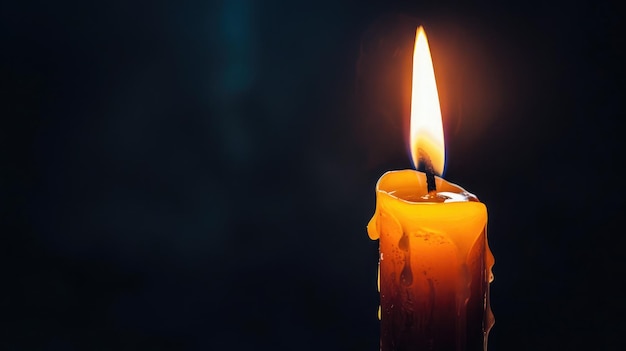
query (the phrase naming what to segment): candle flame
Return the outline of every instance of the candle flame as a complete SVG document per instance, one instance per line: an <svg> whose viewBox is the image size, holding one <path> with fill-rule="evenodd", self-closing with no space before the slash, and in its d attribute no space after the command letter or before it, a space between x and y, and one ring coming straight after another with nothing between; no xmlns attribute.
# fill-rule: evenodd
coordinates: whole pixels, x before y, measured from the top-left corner
<svg viewBox="0 0 626 351"><path fill-rule="evenodd" d="M420 163L420 158L429 158L434 172L439 175L443 174L445 159L445 151L443 130L441 113L432 60L425 31L420 25L416 32L416 36L413 59L412 84L410 125L410 148L413 164L416 169Z"/></svg>

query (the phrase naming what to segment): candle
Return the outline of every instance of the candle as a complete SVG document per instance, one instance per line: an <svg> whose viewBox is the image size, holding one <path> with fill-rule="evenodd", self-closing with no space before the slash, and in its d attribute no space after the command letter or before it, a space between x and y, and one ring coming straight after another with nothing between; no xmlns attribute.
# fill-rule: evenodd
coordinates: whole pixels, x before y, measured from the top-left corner
<svg viewBox="0 0 626 351"><path fill-rule="evenodd" d="M376 210L367 227L369 238L379 241L378 289L380 293L379 317L381 321L380 351L421 350L458 350L471 351L487 349L487 336L494 321L489 302L489 285L493 279L491 269L495 261L488 245L486 228L487 220L487 208L477 197L462 188L439 177L443 172L445 161L443 130L434 72L426 35L422 26L417 29L413 61L410 138L412 160L415 167L425 171L403 170L386 172L378 181L376 187Z"/></svg>

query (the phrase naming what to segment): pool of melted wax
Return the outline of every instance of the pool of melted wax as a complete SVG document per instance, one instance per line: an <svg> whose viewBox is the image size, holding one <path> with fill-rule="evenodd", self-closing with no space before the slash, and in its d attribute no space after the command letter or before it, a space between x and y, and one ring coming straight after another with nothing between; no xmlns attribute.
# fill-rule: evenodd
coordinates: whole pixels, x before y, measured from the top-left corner
<svg viewBox="0 0 626 351"><path fill-rule="evenodd" d="M413 193L409 193L402 191L394 191L389 194L399 198L406 201L420 203L441 203L464 202L478 202L478 199L473 195L469 193L465 192L460 193L448 192L439 192L422 195Z"/></svg>

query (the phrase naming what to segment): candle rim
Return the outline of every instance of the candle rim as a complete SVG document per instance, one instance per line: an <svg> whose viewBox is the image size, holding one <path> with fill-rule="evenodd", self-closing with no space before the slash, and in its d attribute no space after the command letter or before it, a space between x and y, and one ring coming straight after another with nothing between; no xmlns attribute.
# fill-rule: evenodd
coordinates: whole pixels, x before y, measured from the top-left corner
<svg viewBox="0 0 626 351"><path fill-rule="evenodd" d="M391 176L404 176L406 177L410 174L417 176L415 189L423 189L427 189L426 174L422 172L412 169L405 169L403 170L394 170L385 172L378 180L375 188L376 192L395 200L411 205L449 205L458 204L460 201L446 202L428 202L412 201L392 194L393 191L383 186L383 182L388 181ZM435 180L438 192L452 192L466 196L469 199L460 203L468 202L472 198L478 200L476 196L458 185L448 181L439 176L435 175ZM421 190L419 190L419 194L423 194ZM427 191L423 191L424 196Z"/></svg>

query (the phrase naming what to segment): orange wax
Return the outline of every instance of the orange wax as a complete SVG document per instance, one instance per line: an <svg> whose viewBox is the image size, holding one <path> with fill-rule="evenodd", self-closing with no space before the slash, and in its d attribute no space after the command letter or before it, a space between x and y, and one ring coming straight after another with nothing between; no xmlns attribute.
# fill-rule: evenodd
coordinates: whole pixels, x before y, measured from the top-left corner
<svg viewBox="0 0 626 351"><path fill-rule="evenodd" d="M488 246L486 230L487 218L487 208L477 198L460 187L437 177L436 182L438 197L428 199L425 173L410 170L386 172L379 180L376 189L376 212L367 227L369 237L373 240L380 239L379 276L381 335L381 351L404 350L486 350L488 332L495 321L489 305L489 283L494 279L491 270L494 263L494 258Z"/></svg>

